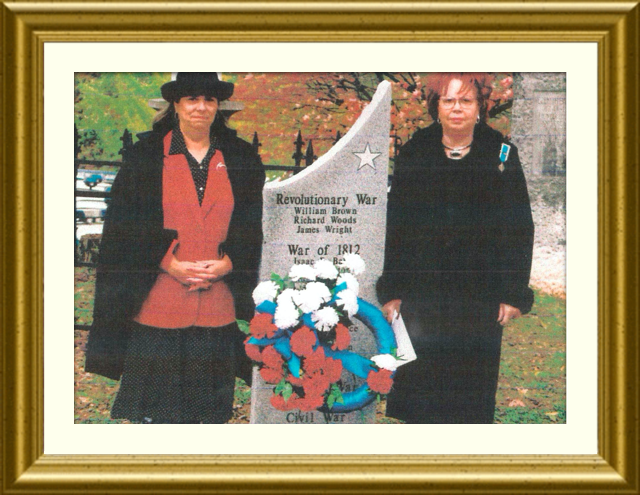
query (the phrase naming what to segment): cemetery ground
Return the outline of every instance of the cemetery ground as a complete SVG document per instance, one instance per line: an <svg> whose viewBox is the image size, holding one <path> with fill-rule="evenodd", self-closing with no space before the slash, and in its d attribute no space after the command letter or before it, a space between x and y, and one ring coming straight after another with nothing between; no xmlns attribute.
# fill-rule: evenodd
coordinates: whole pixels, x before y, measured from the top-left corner
<svg viewBox="0 0 640 495"><path fill-rule="evenodd" d="M566 308L564 298L536 292L536 302L531 313L511 323L504 331L501 368L497 394L496 423L566 423L565 401L566 397ZM75 330L74 340L75 352L75 423L129 423L125 420L112 420L109 416L110 407L118 387L118 382L83 371L87 331ZM94 283L93 269L75 268L75 322L79 324L91 324L91 319ZM237 380L233 417L230 423L249 423L250 389L241 380ZM385 400L378 404L376 423L399 423L399 421L385 416Z"/></svg>

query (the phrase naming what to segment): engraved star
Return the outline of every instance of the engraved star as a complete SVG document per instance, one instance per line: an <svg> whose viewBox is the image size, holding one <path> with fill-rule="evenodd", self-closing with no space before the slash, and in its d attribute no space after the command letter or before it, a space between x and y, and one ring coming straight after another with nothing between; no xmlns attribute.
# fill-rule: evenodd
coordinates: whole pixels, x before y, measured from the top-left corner
<svg viewBox="0 0 640 495"><path fill-rule="evenodd" d="M364 152L360 153L353 153L360 158L360 163L357 170L359 170L368 165L375 170L376 168L373 160L383 153L372 153L368 143Z"/></svg>

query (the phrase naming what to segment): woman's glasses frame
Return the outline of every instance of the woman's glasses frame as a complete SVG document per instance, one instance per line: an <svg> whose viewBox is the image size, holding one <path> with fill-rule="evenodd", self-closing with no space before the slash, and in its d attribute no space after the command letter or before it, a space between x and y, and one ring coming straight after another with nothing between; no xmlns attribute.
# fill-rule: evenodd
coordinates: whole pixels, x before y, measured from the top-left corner
<svg viewBox="0 0 640 495"><path fill-rule="evenodd" d="M462 108L468 109L473 107L476 102L476 99L470 98L448 98L444 97L439 99L439 103L443 108L448 109L453 108L457 102L460 106Z"/></svg>

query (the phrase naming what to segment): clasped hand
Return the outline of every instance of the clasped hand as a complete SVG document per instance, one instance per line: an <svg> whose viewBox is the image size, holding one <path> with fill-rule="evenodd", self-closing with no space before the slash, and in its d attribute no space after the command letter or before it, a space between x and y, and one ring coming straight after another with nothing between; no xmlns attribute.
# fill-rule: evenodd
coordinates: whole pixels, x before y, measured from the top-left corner
<svg viewBox="0 0 640 495"><path fill-rule="evenodd" d="M205 260L193 262L185 261L180 261L174 257L171 261L167 270L168 273L182 284L189 286L188 291L205 290L209 289L213 283L221 279L232 271L233 266L229 257L226 254L221 260Z"/></svg>

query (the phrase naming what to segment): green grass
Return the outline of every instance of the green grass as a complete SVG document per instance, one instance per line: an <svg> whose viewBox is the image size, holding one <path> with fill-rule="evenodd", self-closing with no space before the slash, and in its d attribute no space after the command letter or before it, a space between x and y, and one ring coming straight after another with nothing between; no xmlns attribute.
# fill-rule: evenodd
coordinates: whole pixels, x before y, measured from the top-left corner
<svg viewBox="0 0 640 495"><path fill-rule="evenodd" d="M536 292L536 302L530 314L512 322L504 330L495 422L515 424L528 423L566 423L566 309L565 300ZM109 416L110 408L118 388L118 382L96 375L84 373L83 369L87 332L75 329L75 423L104 424L129 423L125 420L112 420ZM75 319L78 324L90 324L93 295L93 271L86 268L76 268ZM251 391L242 380L236 379L234 414L231 423L249 423ZM383 399L377 407L376 423L399 423L397 419L385 417L386 404Z"/></svg>
<svg viewBox="0 0 640 495"><path fill-rule="evenodd" d="M500 374L496 399L497 403L495 421L499 423L566 423L566 309L565 300L541 293L536 293L536 302L531 313L513 322L504 330Z"/></svg>

